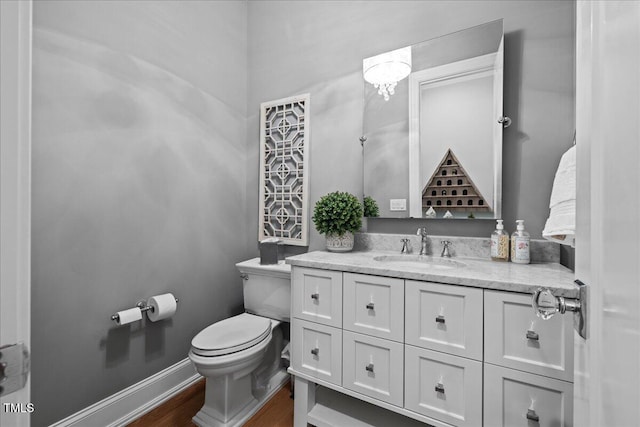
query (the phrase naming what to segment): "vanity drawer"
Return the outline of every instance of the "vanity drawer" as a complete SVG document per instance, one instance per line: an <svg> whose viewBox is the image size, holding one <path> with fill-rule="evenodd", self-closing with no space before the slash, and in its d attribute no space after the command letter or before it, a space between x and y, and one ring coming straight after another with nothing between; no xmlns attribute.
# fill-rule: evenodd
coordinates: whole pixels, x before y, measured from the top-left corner
<svg viewBox="0 0 640 427"><path fill-rule="evenodd" d="M573 425L573 384L567 382L501 367L485 364L484 379L485 388L484 409L484 426L498 426L547 427L556 426L569 427Z"/></svg>
<svg viewBox="0 0 640 427"><path fill-rule="evenodd" d="M470 358L477 360L482 360L483 337L483 293L482 289L407 280L405 294L406 323L405 328L405 342L412 345Z"/></svg>
<svg viewBox="0 0 640 427"><path fill-rule="evenodd" d="M411 346L405 344L405 408L456 426L478 426L482 424L482 363L478 361Z"/></svg>
<svg viewBox="0 0 640 427"><path fill-rule="evenodd" d="M292 359L291 363L294 370L301 372L337 385L341 385L342 375L342 330L318 324L297 319L293 319L291 329Z"/></svg>
<svg viewBox="0 0 640 427"><path fill-rule="evenodd" d="M485 311L484 315L485 329L485 362L547 376L567 381L573 381L573 315L557 315L546 321L537 317L531 305L532 296L528 294L521 294L491 291L485 291Z"/></svg>
<svg viewBox="0 0 640 427"><path fill-rule="evenodd" d="M336 327L342 327L342 272L299 267L294 267L292 271L292 316L302 319Z"/></svg>
<svg viewBox="0 0 640 427"><path fill-rule="evenodd" d="M343 280L343 325L344 329L402 342L404 337L404 280L360 274L344 273Z"/></svg>
<svg viewBox="0 0 640 427"><path fill-rule="evenodd" d="M356 333L343 331L343 367L344 371L343 386L349 389L400 407L403 405L403 344Z"/></svg>

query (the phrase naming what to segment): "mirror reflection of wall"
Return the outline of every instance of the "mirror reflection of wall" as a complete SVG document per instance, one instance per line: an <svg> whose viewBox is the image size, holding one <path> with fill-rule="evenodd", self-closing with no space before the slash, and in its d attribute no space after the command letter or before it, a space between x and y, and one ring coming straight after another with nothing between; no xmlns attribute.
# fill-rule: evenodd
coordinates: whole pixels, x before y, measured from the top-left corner
<svg viewBox="0 0 640 427"><path fill-rule="evenodd" d="M431 69L416 73L413 80L421 80L416 89L419 93L414 110L419 117L418 142L410 156L420 156L417 170L410 169L411 176L417 180L422 200L418 200L410 193L411 216L418 217L425 213L431 206L437 206L434 217L443 217L448 210L454 218L494 218L496 205L494 187L496 172L494 165L495 150L501 150L501 144L495 144L493 131L499 124L492 117L501 113L494 111L494 57L488 56L452 64L447 68L460 67L455 73L444 71L446 78L428 78L428 74L434 75ZM436 199L432 195L434 185L433 179L436 174L440 177L442 187ZM490 70L483 67L469 71L470 62L489 63ZM449 164L442 164L450 151L450 158L446 160ZM412 140L410 132L410 145Z"/></svg>
<svg viewBox="0 0 640 427"><path fill-rule="evenodd" d="M373 197L379 204L381 217L432 217L425 214L429 206L435 206L436 218L442 218L448 209L454 218L492 218L501 216L501 169L502 129L496 119L502 115L502 19L420 43L412 46L413 68L409 78L399 82L393 95L386 102L371 85L365 83L364 100L363 130L367 138L364 150L364 194ZM428 186L435 173L443 173L439 166L450 149L462 165L456 172L465 177L458 188L459 178L452 180L450 185L437 191L438 198L428 201L434 189ZM390 210L391 200L406 200L407 210ZM450 168L444 173L453 173L454 168ZM440 181L445 187L449 179Z"/></svg>

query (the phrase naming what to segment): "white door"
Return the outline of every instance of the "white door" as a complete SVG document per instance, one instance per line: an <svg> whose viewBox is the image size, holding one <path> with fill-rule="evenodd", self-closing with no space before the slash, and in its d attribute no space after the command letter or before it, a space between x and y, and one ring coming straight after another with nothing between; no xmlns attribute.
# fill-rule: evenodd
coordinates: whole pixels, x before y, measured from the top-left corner
<svg viewBox="0 0 640 427"><path fill-rule="evenodd" d="M28 348L30 344L30 156L31 18L31 1L10 1L0 0L0 92L1 96L0 119L0 347L21 342ZM28 379L25 387L0 397L0 426L30 426L30 412L36 409L30 403L30 389ZM20 363L25 360L21 356L16 359L18 353L5 347L0 349L0 360L9 364L0 373L8 376L0 385L6 393L16 382L16 373L22 372L21 367L11 362L16 360Z"/></svg>
<svg viewBox="0 0 640 427"><path fill-rule="evenodd" d="M575 335L574 419L577 427L623 427L640 425L640 124L640 1L578 1L577 6L576 92L577 160L577 202L576 277L590 285L587 341Z"/></svg>

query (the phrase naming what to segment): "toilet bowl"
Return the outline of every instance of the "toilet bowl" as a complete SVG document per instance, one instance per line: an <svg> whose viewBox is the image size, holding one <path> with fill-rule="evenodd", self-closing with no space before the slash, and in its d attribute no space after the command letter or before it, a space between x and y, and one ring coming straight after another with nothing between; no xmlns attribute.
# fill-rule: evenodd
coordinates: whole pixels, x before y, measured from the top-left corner
<svg viewBox="0 0 640 427"><path fill-rule="evenodd" d="M206 380L204 405L192 420L199 427L224 427L241 425L288 381L288 375L280 360L280 354L286 343L283 337L288 324L280 320L289 320L290 266L284 264L260 267L258 258L237 264L243 276L245 299L245 310L256 314L246 312L220 321L205 328L193 338L189 356L196 369ZM257 315L264 313L277 319ZM247 286L247 281L252 281L251 286Z"/></svg>
<svg viewBox="0 0 640 427"><path fill-rule="evenodd" d="M233 373L237 376L242 374L255 363L259 363L271 340L272 329L280 324L279 322L250 314L244 313L216 323L205 329L194 337L189 355L199 372L206 377L216 377ZM258 366L254 366L252 370Z"/></svg>

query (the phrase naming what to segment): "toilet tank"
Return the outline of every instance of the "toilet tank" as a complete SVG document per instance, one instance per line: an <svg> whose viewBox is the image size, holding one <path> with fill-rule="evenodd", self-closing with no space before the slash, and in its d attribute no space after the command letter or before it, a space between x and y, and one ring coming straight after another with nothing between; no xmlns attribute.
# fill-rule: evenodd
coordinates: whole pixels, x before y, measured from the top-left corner
<svg viewBox="0 0 640 427"><path fill-rule="evenodd" d="M260 257L235 264L243 279L243 291L245 311L254 314L283 321L290 322L291 266L281 261L277 264L260 265Z"/></svg>

